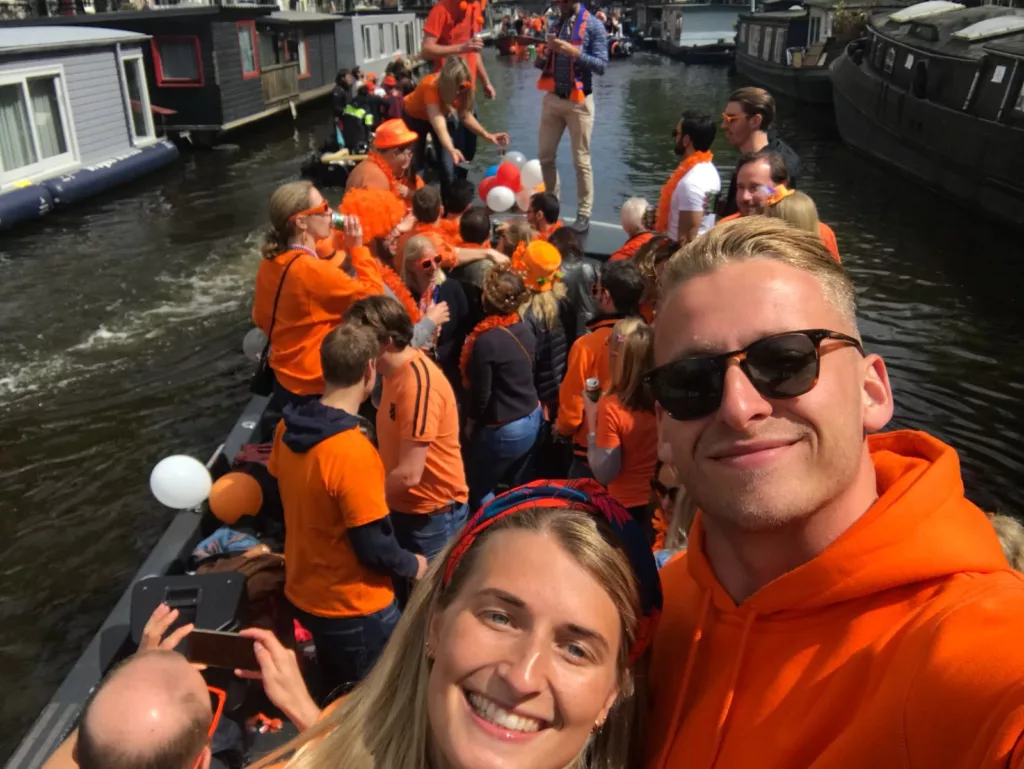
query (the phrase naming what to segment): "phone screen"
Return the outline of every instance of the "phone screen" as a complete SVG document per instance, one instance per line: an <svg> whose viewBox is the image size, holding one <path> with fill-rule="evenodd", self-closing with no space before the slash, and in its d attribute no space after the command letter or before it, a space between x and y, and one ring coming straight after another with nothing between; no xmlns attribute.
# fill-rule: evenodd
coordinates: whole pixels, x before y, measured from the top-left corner
<svg viewBox="0 0 1024 769"><path fill-rule="evenodd" d="M259 670L259 664L254 651L254 641L234 633L219 631L196 629L187 637L188 647L187 657L190 661L205 664L212 667L248 670Z"/></svg>

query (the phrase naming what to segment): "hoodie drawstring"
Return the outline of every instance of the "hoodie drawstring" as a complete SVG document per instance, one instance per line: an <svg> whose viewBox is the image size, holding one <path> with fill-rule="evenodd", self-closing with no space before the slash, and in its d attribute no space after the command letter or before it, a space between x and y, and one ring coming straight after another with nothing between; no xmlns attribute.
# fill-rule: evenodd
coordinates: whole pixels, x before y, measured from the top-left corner
<svg viewBox="0 0 1024 769"><path fill-rule="evenodd" d="M698 621L693 634L682 680L669 722L670 733L664 743L654 765L658 769L666 769L672 746L682 721L682 712L697 656L698 647L703 634L703 630L710 606L712 595L710 589L705 589L703 596Z"/></svg>
<svg viewBox="0 0 1024 769"><path fill-rule="evenodd" d="M723 706L718 721L711 756L710 766L714 766L721 748L726 723L729 716L732 702L733 702L747 642L751 628L756 618L756 612L751 611L746 617L742 630L739 645L735 657L735 663Z"/></svg>

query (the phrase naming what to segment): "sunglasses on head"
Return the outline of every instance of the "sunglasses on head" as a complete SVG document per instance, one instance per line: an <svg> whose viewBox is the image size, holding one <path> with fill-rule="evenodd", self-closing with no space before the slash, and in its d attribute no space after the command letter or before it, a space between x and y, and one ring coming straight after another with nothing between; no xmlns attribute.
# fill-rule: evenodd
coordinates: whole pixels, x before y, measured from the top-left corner
<svg viewBox="0 0 1024 769"><path fill-rule="evenodd" d="M426 270L432 266L436 267L440 266L442 262L442 257L439 255L437 255L432 258L427 258L423 259L420 263L421 269Z"/></svg>
<svg viewBox="0 0 1024 769"><path fill-rule="evenodd" d="M722 115L723 122L728 125L735 121L745 117L745 114L731 114L723 112Z"/></svg>
<svg viewBox="0 0 1024 769"><path fill-rule="evenodd" d="M210 698L211 708L213 715L207 736L208 738L212 738L216 730L223 713L226 697L226 691L211 686L207 686Z"/></svg>
<svg viewBox="0 0 1024 769"><path fill-rule="evenodd" d="M299 216L307 215L321 215L328 214L331 209L329 204L325 199L321 204L295 213L290 216L288 220L292 220Z"/></svg>
<svg viewBox="0 0 1024 769"><path fill-rule="evenodd" d="M742 371L762 397L773 399L789 399L805 394L816 385L820 371L820 346L827 338L853 346L864 356L861 342L850 336L830 330L814 329L780 333L759 339L743 349L718 355L684 357L652 369L644 376L659 404L673 419L681 421L701 419L714 413L720 406L724 391L725 377L730 361L737 360Z"/></svg>

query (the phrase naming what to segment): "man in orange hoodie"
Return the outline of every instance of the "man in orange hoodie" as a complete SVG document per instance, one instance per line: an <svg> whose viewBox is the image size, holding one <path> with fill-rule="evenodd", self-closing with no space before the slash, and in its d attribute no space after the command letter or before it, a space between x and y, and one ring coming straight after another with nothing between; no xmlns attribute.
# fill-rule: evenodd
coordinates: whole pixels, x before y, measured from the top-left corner
<svg viewBox="0 0 1024 769"><path fill-rule="evenodd" d="M897 767L970 769L1024 765L1024 577L1012 571L984 514L965 498L956 451L927 434L905 430L876 435L893 415L893 399L885 363L861 347L855 316L855 295L849 276L814 235L759 216L717 226L671 260L664 274L650 383L658 402L659 440L699 509L690 531L689 551L663 568L664 610L652 651L650 680L653 700L646 767L755 767L759 769Z"/></svg>

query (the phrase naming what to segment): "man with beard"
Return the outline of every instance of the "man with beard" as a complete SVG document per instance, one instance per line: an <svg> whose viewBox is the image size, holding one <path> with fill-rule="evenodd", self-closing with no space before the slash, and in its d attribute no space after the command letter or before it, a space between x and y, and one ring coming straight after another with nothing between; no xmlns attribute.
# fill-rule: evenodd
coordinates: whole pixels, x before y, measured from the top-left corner
<svg viewBox="0 0 1024 769"><path fill-rule="evenodd" d="M716 125L709 114L693 110L686 110L672 132L675 143L675 151L684 158L662 189L658 209L655 229L666 234L682 246L714 226L717 200L721 190L721 181L710 151L716 132Z"/></svg>

